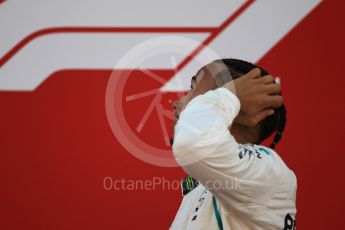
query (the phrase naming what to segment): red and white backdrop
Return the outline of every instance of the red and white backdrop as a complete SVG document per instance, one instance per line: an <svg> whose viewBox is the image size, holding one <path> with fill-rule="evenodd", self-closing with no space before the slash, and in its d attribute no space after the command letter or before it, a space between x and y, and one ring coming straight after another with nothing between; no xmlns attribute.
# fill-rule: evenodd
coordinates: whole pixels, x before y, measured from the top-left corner
<svg viewBox="0 0 345 230"><path fill-rule="evenodd" d="M345 213L344 150L343 143L345 122L343 58L345 35L344 31L345 5L342 1L297 0L237 1L156 1L80 1L6 0L0 2L0 173L1 182L0 229L165 229L169 227L182 199L177 181L185 175L173 160L168 140L171 133L171 102L189 88L190 77L204 64L216 58L239 58L257 63L280 78L288 111L287 129L277 151L298 176L297 211L297 226L302 229L340 229L345 226Z"/></svg>

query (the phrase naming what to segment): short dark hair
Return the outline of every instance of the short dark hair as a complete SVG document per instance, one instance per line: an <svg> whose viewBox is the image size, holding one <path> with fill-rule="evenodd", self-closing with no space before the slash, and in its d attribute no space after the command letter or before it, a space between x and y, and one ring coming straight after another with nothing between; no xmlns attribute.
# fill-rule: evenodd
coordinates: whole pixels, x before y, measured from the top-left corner
<svg viewBox="0 0 345 230"><path fill-rule="evenodd" d="M273 149L280 140L286 124L286 109L283 103L279 108L275 109L275 113L265 118L264 120L260 122L260 130L258 143L260 143L270 136L276 131L276 134L273 141L270 146ZM219 76L215 76L223 79L227 76L224 75L231 75L226 77L230 77L233 80L242 76L243 75L256 68L259 68L261 71L261 77L270 74L266 70L256 65L249 62L237 59L220 59L215 61L217 63L222 63L226 66L227 70L219 73Z"/></svg>

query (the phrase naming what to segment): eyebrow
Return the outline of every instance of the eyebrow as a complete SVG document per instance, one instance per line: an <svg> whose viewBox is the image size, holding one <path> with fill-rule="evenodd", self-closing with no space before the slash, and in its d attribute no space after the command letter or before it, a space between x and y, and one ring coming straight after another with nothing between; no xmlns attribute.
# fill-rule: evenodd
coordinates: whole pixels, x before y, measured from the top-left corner
<svg viewBox="0 0 345 230"><path fill-rule="evenodd" d="M193 81L195 85L196 83L197 74L191 78L191 83L190 88L193 89Z"/></svg>
<svg viewBox="0 0 345 230"><path fill-rule="evenodd" d="M194 81L196 84L196 80L198 75L201 71L203 68L204 67L200 68L197 72L191 79L191 86L189 87L193 88L192 85Z"/></svg>
<svg viewBox="0 0 345 230"><path fill-rule="evenodd" d="M193 76L191 79L191 83L190 88L193 89L193 82L196 82L196 76Z"/></svg>

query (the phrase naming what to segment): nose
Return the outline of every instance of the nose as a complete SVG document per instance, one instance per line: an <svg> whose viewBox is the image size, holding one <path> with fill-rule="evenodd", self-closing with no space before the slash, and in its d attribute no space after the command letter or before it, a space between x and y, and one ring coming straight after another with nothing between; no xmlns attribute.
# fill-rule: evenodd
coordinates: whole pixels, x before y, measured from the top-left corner
<svg viewBox="0 0 345 230"><path fill-rule="evenodd" d="M172 106L175 112L174 115L176 119L178 119L180 114L184 108L184 104L185 105L188 98L187 99L187 95L185 95L176 100L172 103Z"/></svg>
<svg viewBox="0 0 345 230"><path fill-rule="evenodd" d="M177 110L178 107L181 102L180 99L175 100L172 104L172 108L175 110Z"/></svg>

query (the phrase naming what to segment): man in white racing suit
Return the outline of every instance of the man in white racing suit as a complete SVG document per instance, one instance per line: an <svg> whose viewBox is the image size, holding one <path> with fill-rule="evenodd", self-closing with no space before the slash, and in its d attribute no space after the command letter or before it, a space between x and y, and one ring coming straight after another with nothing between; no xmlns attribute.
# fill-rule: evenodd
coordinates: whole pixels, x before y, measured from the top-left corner
<svg viewBox="0 0 345 230"><path fill-rule="evenodd" d="M280 139L285 127L286 112L281 93L280 85L276 84L272 76L262 69L250 63L235 59L225 59L215 61L201 68L191 81L191 89L185 96L174 102L176 122L174 127L173 152L176 160L189 176L182 183L184 196L182 202L170 229L295 229L296 199L297 180L294 174L273 149ZM258 145L272 134L276 134L270 148Z"/></svg>

